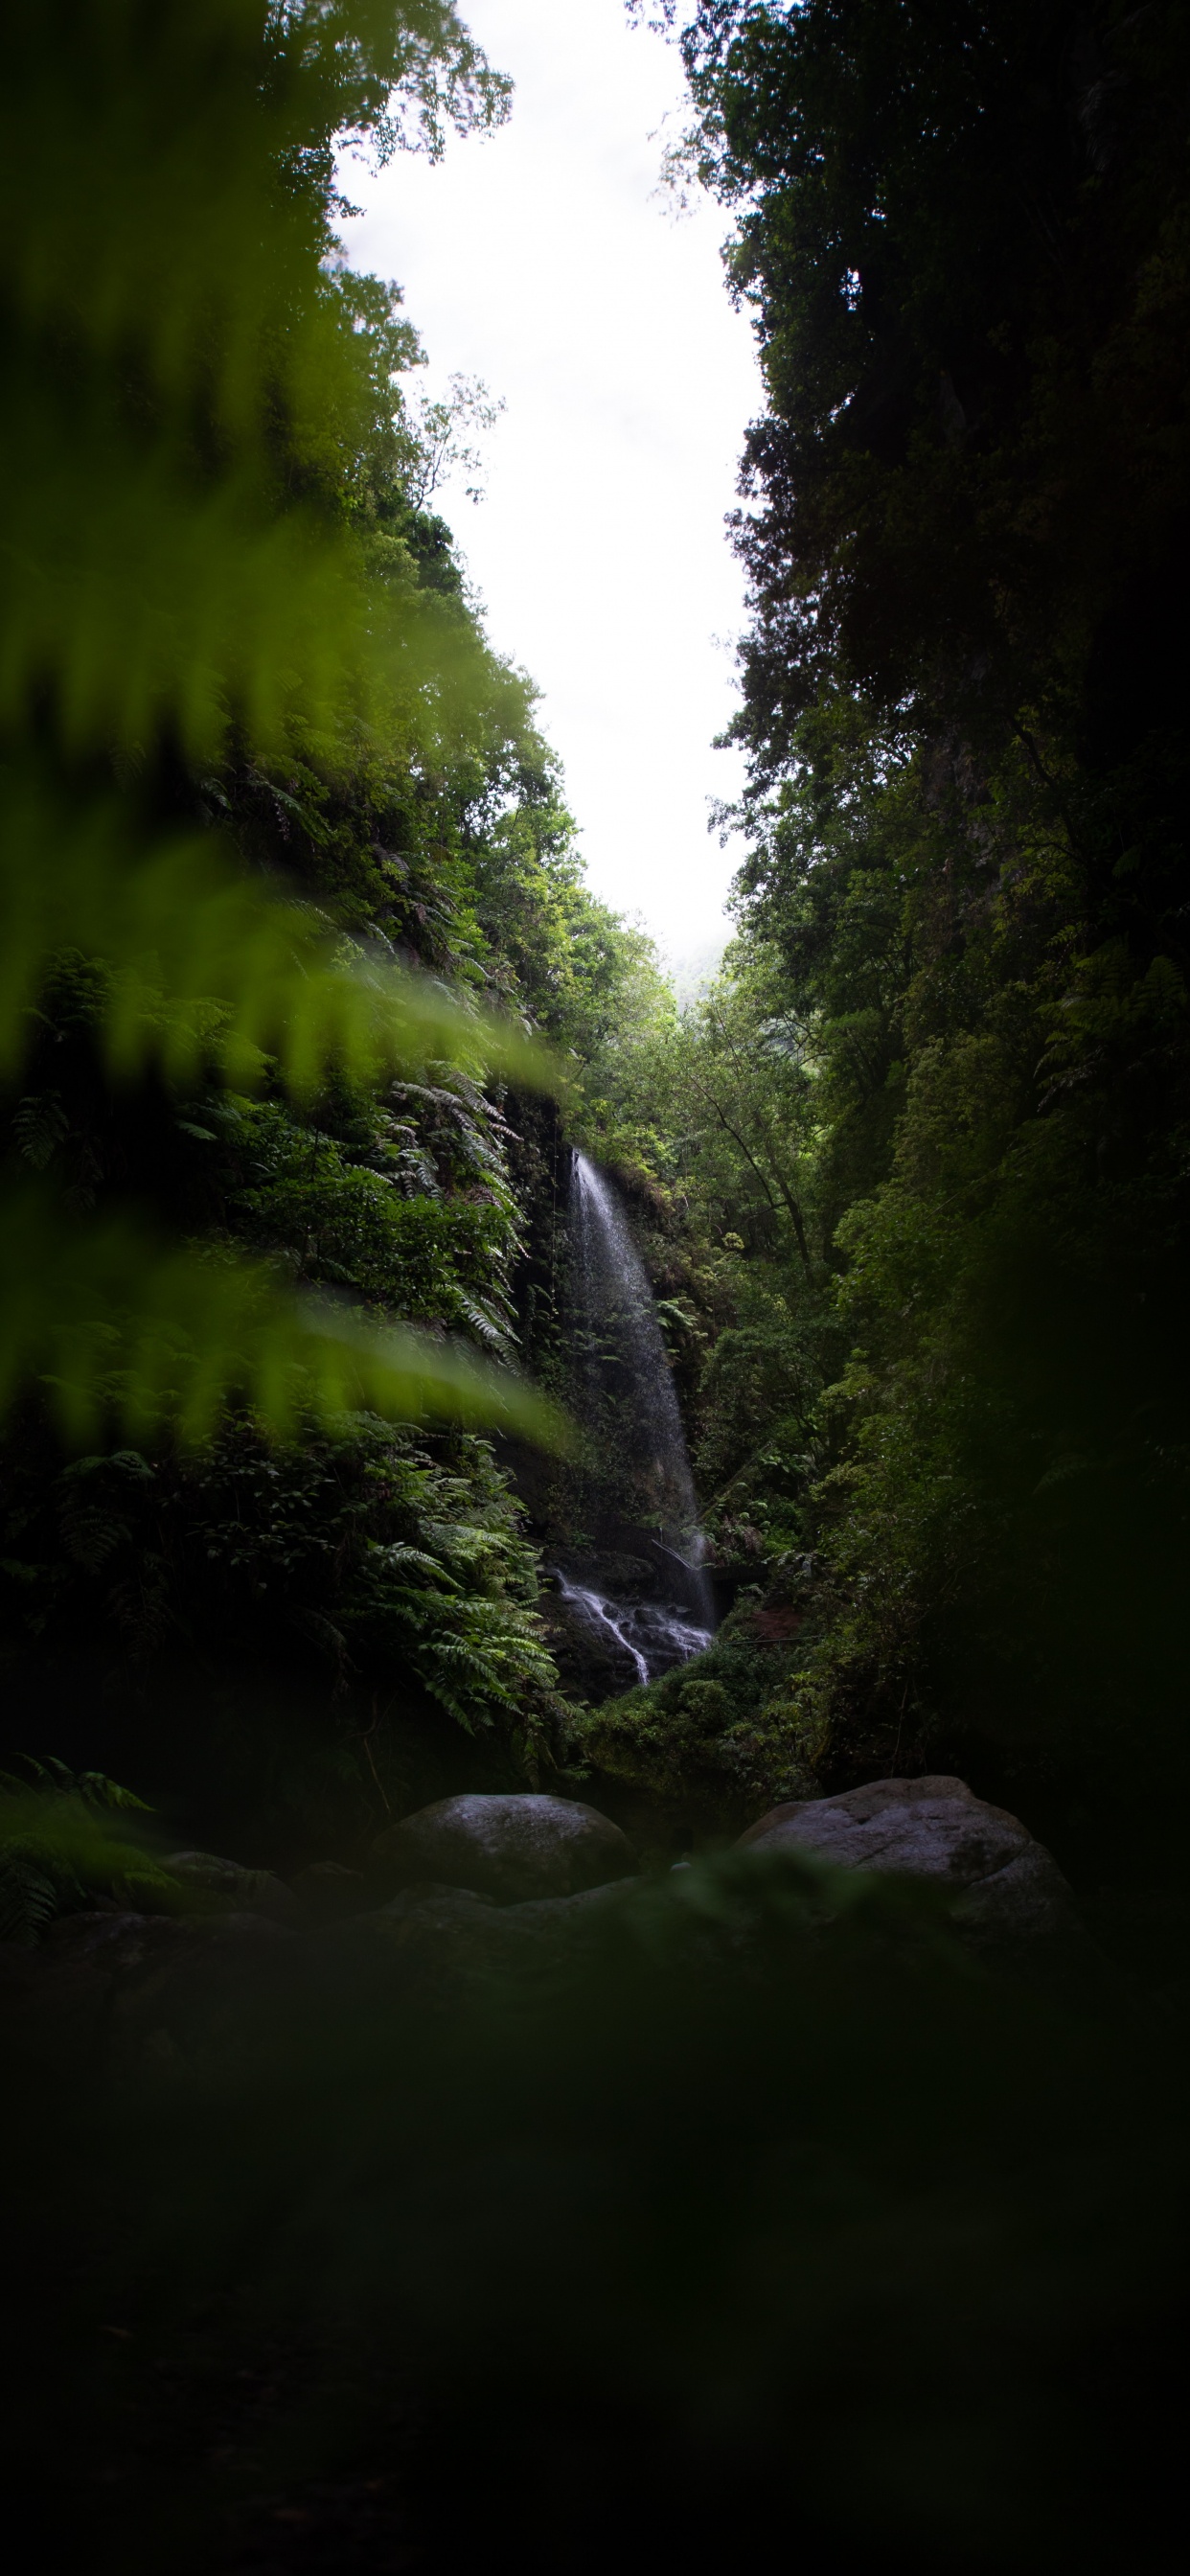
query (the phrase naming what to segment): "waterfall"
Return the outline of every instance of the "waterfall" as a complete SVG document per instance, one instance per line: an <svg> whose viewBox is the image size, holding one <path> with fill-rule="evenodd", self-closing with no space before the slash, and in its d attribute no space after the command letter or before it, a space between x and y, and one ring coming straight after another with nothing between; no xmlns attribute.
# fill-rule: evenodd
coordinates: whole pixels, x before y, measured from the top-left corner
<svg viewBox="0 0 1190 2576"><path fill-rule="evenodd" d="M592 1633L619 1649L625 1678L646 1681L709 1644L715 1623L712 1590L702 1561L703 1544L683 1426L652 1292L623 1208L605 1176L580 1150L573 1159L570 1215L572 1340L571 1359L576 1405L587 1445L584 1506L603 1542L610 1536L621 1554L604 1552L602 1575L597 1544L590 1562L555 1569L561 1595ZM615 1567L638 1568L636 1583L615 1585Z"/></svg>
<svg viewBox="0 0 1190 2576"><path fill-rule="evenodd" d="M631 1408L633 1462L641 1478L648 1515L662 1541L696 1566L701 1552L696 1501L681 1418L652 1291L624 1212L605 1177L580 1150L573 1159L573 1288L581 1343L576 1354L590 1430L600 1431L600 1401L610 1374L623 1411L625 1396Z"/></svg>

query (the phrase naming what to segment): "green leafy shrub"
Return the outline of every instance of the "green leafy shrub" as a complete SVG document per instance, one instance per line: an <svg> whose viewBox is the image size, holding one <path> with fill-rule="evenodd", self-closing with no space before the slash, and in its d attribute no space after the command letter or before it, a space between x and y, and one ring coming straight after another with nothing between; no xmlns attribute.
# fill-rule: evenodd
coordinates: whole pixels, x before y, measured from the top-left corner
<svg viewBox="0 0 1190 2576"><path fill-rule="evenodd" d="M25 1757L26 1779L0 1772L0 1940L31 1947L57 1915L87 1908L98 1896L136 1910L160 1910L179 1898L178 1883L155 1863L145 1846L119 1834L110 1819L147 1814L143 1801L96 1770L75 1774L56 1758L40 1761Z"/></svg>
<svg viewBox="0 0 1190 2576"><path fill-rule="evenodd" d="M760 1585L752 1587L720 1625L710 1648L649 1684L608 1701L579 1720L573 1736L576 1757L591 1764L597 1776L652 1794L670 1811L681 1810L711 1831L734 1831L773 1802L817 1793L809 1741L790 1724L789 1698L821 1635L822 1601L812 1565L800 1562L783 1570L762 1601Z"/></svg>

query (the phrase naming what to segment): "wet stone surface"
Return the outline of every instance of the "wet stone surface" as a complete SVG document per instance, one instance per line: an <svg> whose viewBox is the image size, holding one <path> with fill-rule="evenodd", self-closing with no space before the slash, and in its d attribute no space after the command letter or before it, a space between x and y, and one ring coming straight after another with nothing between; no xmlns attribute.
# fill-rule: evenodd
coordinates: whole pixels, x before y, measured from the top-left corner
<svg viewBox="0 0 1190 2576"><path fill-rule="evenodd" d="M631 1874L636 1859L626 1836L609 1818L581 1802L528 1794L464 1795L435 1802L389 1828L376 1839L371 1852L371 1875L396 1890L421 1882L437 1882L506 1904L570 1896Z"/></svg>
<svg viewBox="0 0 1190 2576"><path fill-rule="evenodd" d="M567 1556L548 1568L557 1591L546 1607L547 1622L565 1683L596 1703L652 1680L704 1650L711 1643L712 1627L685 1599L663 1597L663 1577L654 1565L629 1555L610 1551L581 1557Z"/></svg>
<svg viewBox="0 0 1190 2576"><path fill-rule="evenodd" d="M990 1964L1007 1967L1047 1962L1075 1973L1094 1974L1098 1957L1077 1913L1073 1893L1051 1855L1016 1816L977 1797L963 1780L948 1774L886 1779L833 1797L787 1803L774 1808L741 1836L737 1848L758 1853L800 1848L845 1868L901 1873L940 1883L957 1897L951 1920L966 1944Z"/></svg>

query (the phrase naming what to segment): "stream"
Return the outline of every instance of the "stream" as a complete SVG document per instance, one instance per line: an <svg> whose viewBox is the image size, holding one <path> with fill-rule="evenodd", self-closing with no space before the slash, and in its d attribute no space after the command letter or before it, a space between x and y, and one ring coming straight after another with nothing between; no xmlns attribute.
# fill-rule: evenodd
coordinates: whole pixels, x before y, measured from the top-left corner
<svg viewBox="0 0 1190 2576"><path fill-rule="evenodd" d="M561 1598L572 1608L579 1620L596 1631L601 1629L631 1659L639 1684L644 1684L709 1646L714 1628L697 1625L685 1606L653 1600L627 1601L569 1579L557 1565L551 1569Z"/></svg>
<svg viewBox="0 0 1190 2576"><path fill-rule="evenodd" d="M580 1551L563 1550L549 1568L574 1626L587 1635L615 1690L649 1682L706 1648L715 1632L716 1616L683 1424L652 1290L623 1205L609 1179L579 1150L572 1162L569 1214L573 1400L587 1441L582 1510L595 1538Z"/></svg>

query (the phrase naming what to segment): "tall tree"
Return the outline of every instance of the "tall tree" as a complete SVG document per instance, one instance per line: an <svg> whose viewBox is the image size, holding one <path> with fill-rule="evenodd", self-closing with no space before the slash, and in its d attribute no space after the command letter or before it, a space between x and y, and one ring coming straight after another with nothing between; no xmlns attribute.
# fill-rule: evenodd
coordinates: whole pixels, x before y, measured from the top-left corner
<svg viewBox="0 0 1190 2576"><path fill-rule="evenodd" d="M1181 1307L1190 1229L1184 1150L1190 1094L1185 826L1187 513L1190 31L1180 6L996 0L940 12L924 0L702 0L681 31L696 114L683 157L734 214L728 274L758 328L769 406L748 434L735 536L752 584L737 734L751 757L739 895L745 947L805 1034L819 1134L813 1192L835 1329L855 1355L820 1416L825 1476L803 1521L837 1590L828 1639L787 1717L824 1776L846 1776L948 1734L1111 1780L1122 1730L1147 1764L1183 1758L1177 1647L1190 1395Z"/></svg>

